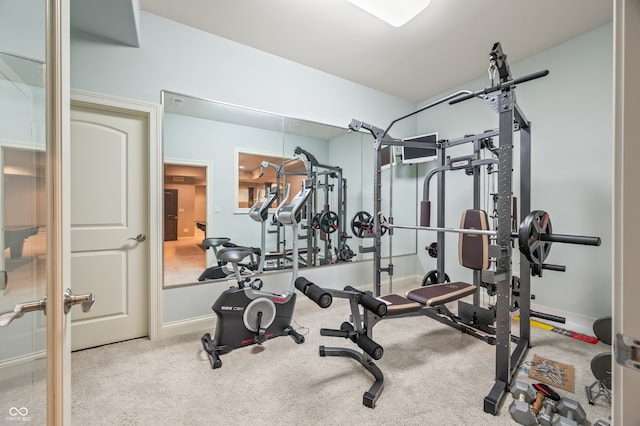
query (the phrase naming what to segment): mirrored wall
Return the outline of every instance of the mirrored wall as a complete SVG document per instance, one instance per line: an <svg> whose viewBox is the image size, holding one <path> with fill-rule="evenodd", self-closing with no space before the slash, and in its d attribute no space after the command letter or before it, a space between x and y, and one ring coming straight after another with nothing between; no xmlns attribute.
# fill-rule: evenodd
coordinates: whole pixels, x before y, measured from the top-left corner
<svg viewBox="0 0 640 426"><path fill-rule="evenodd" d="M278 223L274 215L277 204L297 193L305 179L313 179L315 190L303 215L298 237L300 251L297 261L300 267L317 267L371 259L373 254L361 252L360 247L370 247L374 240L353 236L352 220L361 210L371 214L373 206L374 140L369 133L349 132L347 129L288 117L163 90L164 120L165 202L164 287L195 284L214 279L226 279L217 268L216 251L230 244L260 248L265 255L260 270L266 272L292 267L292 230ZM383 214L387 215L392 204L395 223L416 224L417 166L398 163L383 168ZM383 240L383 253L388 256L390 246L394 256L414 254L416 250L416 231L397 230L393 236L386 235Z"/></svg>

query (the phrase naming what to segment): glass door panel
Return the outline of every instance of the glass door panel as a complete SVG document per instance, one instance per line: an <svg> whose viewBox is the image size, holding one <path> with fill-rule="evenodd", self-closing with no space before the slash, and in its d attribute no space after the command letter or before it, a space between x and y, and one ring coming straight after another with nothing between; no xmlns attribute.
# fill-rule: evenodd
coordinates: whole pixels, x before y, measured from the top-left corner
<svg viewBox="0 0 640 426"><path fill-rule="evenodd" d="M3 253L0 257L0 424L26 421L30 424L46 424L46 320L42 310L46 294L47 206L45 164L45 112L44 65L41 61L27 58L16 53L0 52L0 223L2 227L0 238ZM5 14L1 14L0 25L9 17ZM41 31L44 36L44 20Z"/></svg>

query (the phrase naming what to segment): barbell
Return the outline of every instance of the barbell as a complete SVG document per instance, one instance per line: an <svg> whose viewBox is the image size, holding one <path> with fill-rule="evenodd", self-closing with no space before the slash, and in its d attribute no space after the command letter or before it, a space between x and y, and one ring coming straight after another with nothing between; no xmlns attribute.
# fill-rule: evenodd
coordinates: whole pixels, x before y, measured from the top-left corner
<svg viewBox="0 0 640 426"><path fill-rule="evenodd" d="M602 243L600 237L576 235L556 234L552 233L551 221L548 213L542 210L535 210L525 216L517 232L511 233L511 238L517 238L520 251L531 263L541 265L550 253L551 243L565 243L583 245L598 246ZM380 226L384 233L388 229L405 229L443 232L463 234L497 236L497 232L492 230L469 229L400 225L390 223L380 214ZM357 237L362 237L365 232L373 233L373 222L370 215L366 212L359 212L351 223L352 230ZM358 230L360 225L366 229Z"/></svg>

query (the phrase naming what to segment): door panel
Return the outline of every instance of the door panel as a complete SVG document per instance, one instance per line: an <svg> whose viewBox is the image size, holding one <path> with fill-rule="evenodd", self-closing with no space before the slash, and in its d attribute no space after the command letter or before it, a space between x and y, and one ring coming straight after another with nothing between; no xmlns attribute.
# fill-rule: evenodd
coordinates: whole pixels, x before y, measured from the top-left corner
<svg viewBox="0 0 640 426"><path fill-rule="evenodd" d="M147 120L139 115L92 106L72 104L71 121L71 252L72 289L74 293L94 293L97 301L92 312L85 314L78 312L72 313L72 349L79 349L148 335L148 251L146 242L139 242L134 239L138 234L148 234L147 153Z"/></svg>

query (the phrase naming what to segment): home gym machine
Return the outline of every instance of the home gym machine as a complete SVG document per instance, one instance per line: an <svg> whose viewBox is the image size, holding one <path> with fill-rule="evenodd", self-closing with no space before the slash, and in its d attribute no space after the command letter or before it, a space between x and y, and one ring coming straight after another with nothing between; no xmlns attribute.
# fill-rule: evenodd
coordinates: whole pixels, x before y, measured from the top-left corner
<svg viewBox="0 0 640 426"><path fill-rule="evenodd" d="M290 268L294 261L292 258L292 250L287 247L287 233L285 229L285 225L279 222L274 215L268 223L265 222L265 228L263 228L262 239L264 240L267 234L274 234L276 241L275 251L265 251L264 259L270 263L266 264L262 268L271 269L283 269ZM274 168L276 173L275 184L275 193L288 184L288 176L296 176L302 179L312 179L312 175L309 164L303 160L296 158L284 160L280 165L265 161L261 162L261 174L263 169L270 167ZM306 241L302 247L299 246L297 262L301 262L303 266L315 266L316 258L316 251L313 239L313 234L308 228L308 226L300 224L300 229L307 230L306 235L300 239ZM302 161L304 165L305 171L286 170L286 166L297 161ZM307 207L303 218L310 222L310 213L312 209L313 197L310 196L307 201ZM266 225L270 225L273 229L266 229ZM274 202L278 202L279 198L277 195Z"/></svg>
<svg viewBox="0 0 640 426"><path fill-rule="evenodd" d="M221 249L218 253L220 261L232 263L238 285L224 291L211 308L218 318L214 338L208 333L202 336L201 341L204 349L208 354L213 370L222 366L220 356L234 349L255 344L261 344L272 338L289 335L298 344L304 343L304 337L291 326L296 298L294 285L298 272L298 238L298 226L305 206L313 190L313 180L306 179L300 192L287 204L285 196L274 214L280 223L291 226L293 237L293 266L291 284L285 293L274 293L261 290L261 281L257 279L250 283L247 277L242 276L237 264L253 253L253 249L248 247L230 247Z"/></svg>
<svg viewBox="0 0 640 426"><path fill-rule="evenodd" d="M319 231L319 238L323 243L322 257L316 262L321 265L333 263L334 251L336 262L349 262L355 255L346 242L348 238L346 214L347 206L347 179L343 177L343 171L341 167L328 165L320 163L313 154L298 146L294 151L296 155L305 157L311 174L317 183L317 189L312 203L317 209L322 201L322 210L312 214L310 221L312 229ZM335 188L337 199L335 211L331 209L331 196ZM337 244L334 248L332 240L334 233L338 238ZM314 233L314 246L318 247L317 240L317 234ZM322 191L324 200L318 200L318 195Z"/></svg>
<svg viewBox="0 0 640 426"><path fill-rule="evenodd" d="M346 337L355 342L364 341L362 354L342 348L320 348L320 355L348 356L356 359L375 377L375 383L364 395L363 403L371 408L382 390L384 377L373 361L382 355L382 347L373 341L372 328L381 319L420 315L428 316L496 346L495 369L495 383L484 400L484 411L496 415L530 345L530 275L540 275L543 269L564 270L562 266L545 264L552 243L599 245L601 239L594 237L552 234L550 216L544 211L530 211L531 140L530 133L531 125L515 102L514 86L548 75L546 70L515 79L511 77L500 43L495 43L490 53L489 71L491 78L490 87L477 91L458 91L395 120L384 130L353 119L349 127L353 131L366 130L374 136L374 214L366 221L366 228L361 233L374 239L374 245L362 250L374 253L374 293L362 292L349 287L341 291L323 290L334 296L349 298L352 311L352 322L343 323L339 330L331 330L323 334ZM425 142L414 139L394 139L388 133L395 123L448 101L452 104L476 97L486 100L498 113L499 125L497 129L457 139L432 142L428 147L437 149L438 165L435 172L438 176L437 227L430 227L430 201L424 198L420 205L420 226L394 225L393 214L385 219L381 211L381 150L383 146L427 147ZM438 283L409 291L405 297L394 294L381 296L381 273L393 274L393 264L382 267L381 236L386 232L392 233L395 228L437 231ZM461 228L444 228L444 172L448 170L465 170L474 177L474 207L463 214ZM461 265L473 270L474 283L444 283L444 233L458 233ZM496 230L490 230L486 213L480 209L479 169L488 165L497 166L498 182L495 211ZM515 131L520 131L520 211L524 218L518 229L513 229L517 219L512 217L512 151ZM517 239L520 252L520 286L518 290L520 315L519 336L511 335L511 315L515 293L512 287L512 239ZM475 302L467 318L452 314L444 304L472 295ZM497 298L490 310L481 310L477 304L480 287L488 285ZM449 159L445 150L470 143L474 148L474 155ZM480 148L489 148L496 158L488 161L479 157ZM491 325L482 318L487 313L491 316ZM372 304L370 295L385 305ZM493 146L491 138L499 138L499 146ZM500 80L493 81L497 73ZM516 347L511 351L512 341Z"/></svg>

